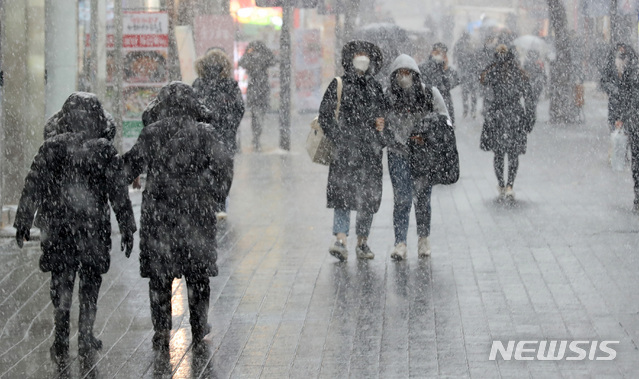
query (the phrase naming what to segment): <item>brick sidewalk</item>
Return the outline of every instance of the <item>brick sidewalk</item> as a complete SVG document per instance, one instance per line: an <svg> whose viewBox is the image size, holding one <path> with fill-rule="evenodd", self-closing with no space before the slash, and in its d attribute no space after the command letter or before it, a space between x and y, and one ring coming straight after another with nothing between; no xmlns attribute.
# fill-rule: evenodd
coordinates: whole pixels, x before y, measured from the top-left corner
<svg viewBox="0 0 639 379"><path fill-rule="evenodd" d="M228 221L220 232L220 275L212 280L209 352L197 355L191 350L185 282L174 281L174 324L170 356L155 356L151 349L152 331L146 281L138 276L137 249L129 261L117 250L102 286L96 329L105 346L94 362L89 362L91 376L109 378L170 377L302 378L437 377L511 378L632 377L639 376L639 301L638 216L630 212L633 197L630 171L615 173L608 167L605 99L588 92L585 126L547 126L548 102L540 104L538 123L529 140L528 153L521 157L514 207L497 202L491 154L478 150L481 121L459 119L457 130L461 162L461 180L455 185L433 189L432 258L417 260L414 218L409 233L409 260L401 263L392 262L392 190L386 173L382 208L375 218L369 242L377 257L372 261L339 263L326 252L331 240L332 212L324 208L327 168L310 163L302 148L310 115L293 122L293 153L282 155L277 149L276 115L270 115L261 154L250 153L248 116L242 125L243 154L237 157ZM11 240L3 240L0 253L0 377L56 377L56 372L47 355L52 339L52 311L48 287L49 276L37 271L38 245L34 242L22 253ZM615 361L488 361L491 340L619 340ZM73 360L69 376L79 378L82 362ZM77 330L77 297L73 309L72 330ZM73 335L71 353L76 358L77 342ZM349 239L349 249L354 252L354 238ZM140 192L131 195L139 205Z"/></svg>

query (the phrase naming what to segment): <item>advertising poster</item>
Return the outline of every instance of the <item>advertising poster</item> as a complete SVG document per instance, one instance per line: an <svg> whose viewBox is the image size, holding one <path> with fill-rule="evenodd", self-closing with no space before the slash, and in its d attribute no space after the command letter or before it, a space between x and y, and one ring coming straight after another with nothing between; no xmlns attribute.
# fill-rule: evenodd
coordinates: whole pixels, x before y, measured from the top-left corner
<svg viewBox="0 0 639 379"><path fill-rule="evenodd" d="M168 48L169 44L168 23L168 14L164 12L125 12L123 16L123 107L123 151L129 150L135 142L142 128L141 115L147 105L157 94L162 86L168 83L169 79L168 66ZM114 68L114 37L112 19L107 26L107 83L112 83ZM113 87L107 86L107 99L113 99Z"/></svg>

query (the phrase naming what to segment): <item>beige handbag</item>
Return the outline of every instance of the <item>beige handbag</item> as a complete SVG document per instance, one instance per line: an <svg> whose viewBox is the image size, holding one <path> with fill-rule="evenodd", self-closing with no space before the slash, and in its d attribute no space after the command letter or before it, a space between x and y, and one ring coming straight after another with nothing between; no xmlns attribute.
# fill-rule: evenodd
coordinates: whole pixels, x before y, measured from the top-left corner
<svg viewBox="0 0 639 379"><path fill-rule="evenodd" d="M332 160L333 147L333 143L325 136L318 119L316 116L310 123L311 129L306 141L306 149L312 161L324 165L329 165ZM341 77L336 77L337 83L337 104L335 112L335 119L338 120L340 106L341 104L342 88L343 86Z"/></svg>

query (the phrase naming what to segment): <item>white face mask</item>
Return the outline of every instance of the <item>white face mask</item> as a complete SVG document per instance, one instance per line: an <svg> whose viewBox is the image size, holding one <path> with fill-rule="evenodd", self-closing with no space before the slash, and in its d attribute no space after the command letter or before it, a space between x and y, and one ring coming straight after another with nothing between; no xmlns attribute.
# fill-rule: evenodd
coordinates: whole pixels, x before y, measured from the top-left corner
<svg viewBox="0 0 639 379"><path fill-rule="evenodd" d="M438 63L443 63L444 61L444 57L442 55L438 54L437 55L433 55L433 60Z"/></svg>
<svg viewBox="0 0 639 379"><path fill-rule="evenodd" d="M362 72L366 72L368 70L370 63L370 59L366 56L358 56L353 59L353 64L354 68Z"/></svg>
<svg viewBox="0 0 639 379"><path fill-rule="evenodd" d="M407 89L413 86L413 80L412 75L399 75L397 81L400 87L404 89Z"/></svg>

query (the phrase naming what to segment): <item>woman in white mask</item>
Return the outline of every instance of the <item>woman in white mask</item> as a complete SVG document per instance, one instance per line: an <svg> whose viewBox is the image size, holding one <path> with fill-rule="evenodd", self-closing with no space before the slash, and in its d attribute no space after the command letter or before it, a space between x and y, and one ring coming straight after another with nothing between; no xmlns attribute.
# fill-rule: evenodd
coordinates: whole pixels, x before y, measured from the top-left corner
<svg viewBox="0 0 639 379"><path fill-rule="evenodd" d="M339 115L337 120L334 114L338 103L338 79L333 80L325 92L319 111L319 122L326 136L334 143L333 158L329 168L327 191L327 207L334 209L333 235L337 238L329 248L329 253L342 261L346 261L348 257L347 242L350 226L350 211L357 211L356 226L357 240L356 251L358 259L373 259L374 255L367 243L373 217L379 208L381 202L383 170L382 158L384 119L386 111L386 103L381 85L373 76L380 70L383 60L381 50L372 43L361 41L352 41L345 45L342 51L342 65L344 69Z"/></svg>
<svg viewBox="0 0 639 379"><path fill-rule="evenodd" d="M456 71L449 66L447 53L448 49L445 44L438 42L433 45L431 53L427 61L419 65L420 71L428 87L433 86L437 88L443 97L452 122L455 123L454 110L452 99L450 92L453 88L460 84L460 81Z"/></svg>
<svg viewBox="0 0 639 379"><path fill-rule="evenodd" d="M430 245L429 241L431 217L431 207L430 202L432 186L426 177L412 177L409 162L409 153L408 142L415 127L427 114L434 112L449 117L443 97L436 87L428 88L422 83L422 78L416 62L409 55L403 54L396 58L391 67L390 86L387 90L387 101L389 105L389 109L385 134L387 138L388 165L394 194L393 222L395 239L395 244L391 257L396 260L403 260L407 258L407 238L410 212L415 198L415 214L417 223L418 245L418 256L422 258L430 255Z"/></svg>

